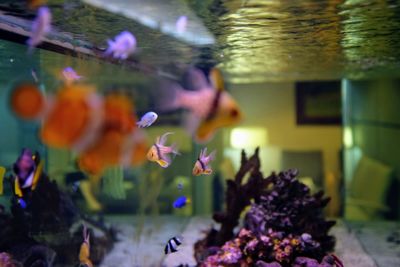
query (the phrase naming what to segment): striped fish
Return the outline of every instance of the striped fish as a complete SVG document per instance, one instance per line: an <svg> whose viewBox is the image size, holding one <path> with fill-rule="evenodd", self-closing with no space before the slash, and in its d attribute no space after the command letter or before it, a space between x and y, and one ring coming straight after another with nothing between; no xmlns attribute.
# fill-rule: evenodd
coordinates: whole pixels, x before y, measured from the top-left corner
<svg viewBox="0 0 400 267"><path fill-rule="evenodd" d="M182 237L171 237L173 238L169 239L166 245L164 250L165 254L174 253L178 251L177 249L182 243Z"/></svg>

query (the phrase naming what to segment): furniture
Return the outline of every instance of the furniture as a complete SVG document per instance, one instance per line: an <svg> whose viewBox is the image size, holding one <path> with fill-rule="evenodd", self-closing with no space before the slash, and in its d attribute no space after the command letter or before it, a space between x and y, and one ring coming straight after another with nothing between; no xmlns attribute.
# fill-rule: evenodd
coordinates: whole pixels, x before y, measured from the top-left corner
<svg viewBox="0 0 400 267"><path fill-rule="evenodd" d="M346 193L345 208L345 218L349 220L367 220L382 219L385 213L390 210L386 204L386 195L393 178L393 169L390 167L376 160L366 156L362 156L355 171Z"/></svg>

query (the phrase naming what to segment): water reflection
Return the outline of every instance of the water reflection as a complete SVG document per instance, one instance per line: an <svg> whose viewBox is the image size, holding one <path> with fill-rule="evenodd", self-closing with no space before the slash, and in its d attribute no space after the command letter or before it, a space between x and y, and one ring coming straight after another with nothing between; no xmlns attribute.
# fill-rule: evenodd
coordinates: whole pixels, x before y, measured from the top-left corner
<svg viewBox="0 0 400 267"><path fill-rule="evenodd" d="M356 78L387 76L398 76L400 49L400 6L397 1L326 0L322 1L309 0L299 1L227 0L184 0L187 5L216 37L216 45L197 48L139 24L132 20L95 8L77 0L66 1L50 0L49 4L54 14L54 24L58 30L69 33L76 39L88 41L101 48L105 46L106 40L123 30L130 30L137 38L140 51L137 57L140 62L159 67L167 71L173 66L193 63L209 67L219 64L231 82L238 83L291 80L332 79L345 77ZM19 17L30 18L31 14L16 3L25 1L4 0L0 5L0 9Z"/></svg>
<svg viewBox="0 0 400 267"><path fill-rule="evenodd" d="M224 1L223 4L228 12L220 18L218 26L213 29L219 31L218 40L222 50L215 50L215 58L230 77L231 82L261 82L267 80L331 79L355 74L367 70L378 71L384 66L389 69L398 66L399 52L399 42L400 36L396 33L400 29L399 12L399 5L378 1L342 1L338 0L324 1L250 1Z"/></svg>

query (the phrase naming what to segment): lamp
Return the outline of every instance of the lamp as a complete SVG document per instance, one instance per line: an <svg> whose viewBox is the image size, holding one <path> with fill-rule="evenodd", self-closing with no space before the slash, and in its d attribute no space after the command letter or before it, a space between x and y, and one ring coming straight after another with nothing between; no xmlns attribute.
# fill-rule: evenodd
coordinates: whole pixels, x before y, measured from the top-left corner
<svg viewBox="0 0 400 267"><path fill-rule="evenodd" d="M248 148L252 148L266 146L268 142L268 132L266 128L260 127L242 127L238 128L235 128L231 131L230 136L230 141L231 147L241 149Z"/></svg>

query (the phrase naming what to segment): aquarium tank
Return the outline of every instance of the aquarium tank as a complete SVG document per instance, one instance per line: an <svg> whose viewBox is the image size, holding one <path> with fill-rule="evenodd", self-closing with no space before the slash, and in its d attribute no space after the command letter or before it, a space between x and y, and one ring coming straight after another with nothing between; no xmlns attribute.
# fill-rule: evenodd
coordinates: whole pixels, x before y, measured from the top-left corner
<svg viewBox="0 0 400 267"><path fill-rule="evenodd" d="M348 266L377 267L400 266L400 140L400 6L398 1L348 0L294 1L282 0L1 0L0 5L0 267L111 267L196 266L335 267Z"/></svg>

